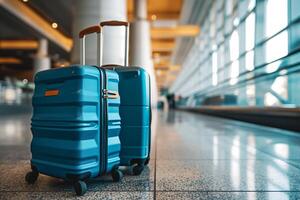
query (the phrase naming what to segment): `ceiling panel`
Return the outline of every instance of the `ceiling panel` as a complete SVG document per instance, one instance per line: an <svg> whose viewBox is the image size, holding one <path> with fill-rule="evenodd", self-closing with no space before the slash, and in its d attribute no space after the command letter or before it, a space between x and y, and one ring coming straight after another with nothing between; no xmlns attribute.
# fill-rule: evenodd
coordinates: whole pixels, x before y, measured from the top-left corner
<svg viewBox="0 0 300 200"><path fill-rule="evenodd" d="M74 5L73 0L51 0L51 2L46 0L30 0L27 4L50 23L55 22L58 24L58 29L62 32L67 36L71 37L72 35L72 23L73 19L72 18L74 9Z"/></svg>
<svg viewBox="0 0 300 200"><path fill-rule="evenodd" d="M148 19L155 24L164 24L159 22L165 19L165 24L160 27L155 26L156 31L171 31L174 36L161 38L152 39L152 45L153 49L152 54L154 59L160 61L155 63L155 67L159 72L155 74L160 74L158 82L162 82L165 78L166 80L171 71L177 73L181 67L174 67L175 63L171 63L170 61L172 53L175 48L175 43L176 33L180 30L177 28L171 28L177 26L177 21L179 20L181 8L184 0L147 0L148 12ZM54 22L58 23L58 30L68 37L72 38L72 29L74 6L73 0L53 0L49 1L43 0L30 0L26 3L43 18L50 23ZM41 36L35 31L31 29L26 25L15 17L11 15L0 7L0 39L27 40L38 40ZM1 52L8 56L16 56L14 57L25 59L27 70L30 64L29 60L32 60L32 55L34 55L35 51L22 51L22 55L19 55L21 51L2 51ZM60 56L69 59L69 53L65 52L52 42L50 42L49 47L52 58L57 58L59 54ZM127 0L128 17L131 21L133 18L134 0ZM14 68L20 68L17 64ZM166 25L173 26L168 28ZM170 35L172 33L169 32L166 34Z"/></svg>

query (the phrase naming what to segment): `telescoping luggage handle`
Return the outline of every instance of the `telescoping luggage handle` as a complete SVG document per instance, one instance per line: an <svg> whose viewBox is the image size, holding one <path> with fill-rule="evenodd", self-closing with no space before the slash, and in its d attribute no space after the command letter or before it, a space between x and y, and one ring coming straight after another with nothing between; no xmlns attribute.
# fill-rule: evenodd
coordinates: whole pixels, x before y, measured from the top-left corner
<svg viewBox="0 0 300 200"><path fill-rule="evenodd" d="M93 34L93 33L97 33L97 66L100 66L102 63L101 45L101 27L97 25L83 29L79 34L80 42L80 63L81 65L85 65L86 63L86 57L85 59L86 51L85 47L86 49L85 39L86 35Z"/></svg>
<svg viewBox="0 0 300 200"><path fill-rule="evenodd" d="M85 36L89 34L96 33L97 33L97 66L101 66L102 59L101 50L101 27L97 25L96 26L92 26L84 29L81 31L80 30L79 37L81 42L80 43L80 51L81 49L80 56L80 63L81 65L85 65ZM113 91L105 89L104 88L103 93L104 98L112 99L116 99L119 98L119 95L117 91Z"/></svg>
<svg viewBox="0 0 300 200"><path fill-rule="evenodd" d="M101 22L100 25L103 29L104 26L124 26L125 28L125 52L124 59L125 57L124 64L125 67L128 66L128 46L129 38L128 40L129 36L129 23L124 21L103 21L105 22Z"/></svg>

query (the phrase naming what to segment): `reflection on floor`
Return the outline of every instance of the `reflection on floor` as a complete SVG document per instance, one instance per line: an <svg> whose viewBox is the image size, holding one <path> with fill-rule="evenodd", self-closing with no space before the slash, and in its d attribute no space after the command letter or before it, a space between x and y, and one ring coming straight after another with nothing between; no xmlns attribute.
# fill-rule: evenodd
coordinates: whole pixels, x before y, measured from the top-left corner
<svg viewBox="0 0 300 200"><path fill-rule="evenodd" d="M171 112L167 113L157 113L153 121L153 133L152 159L148 168L139 176L126 175L121 183L111 183L109 176L88 182L89 190L83 198L96 199L179 199L273 199L300 199L300 136L296 133L258 126L235 121L182 112ZM30 114L18 114L0 116L0 178L0 199L56 199L75 198L70 185L61 180L41 175L36 184L32 186L25 185L24 176L29 169L30 152L29 147L31 138L30 129Z"/></svg>

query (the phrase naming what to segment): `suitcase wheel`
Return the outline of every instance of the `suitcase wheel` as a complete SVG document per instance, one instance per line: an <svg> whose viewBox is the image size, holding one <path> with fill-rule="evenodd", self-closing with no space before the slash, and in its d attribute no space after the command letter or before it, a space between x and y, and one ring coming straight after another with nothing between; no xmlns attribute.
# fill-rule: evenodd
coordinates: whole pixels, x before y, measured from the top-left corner
<svg viewBox="0 0 300 200"><path fill-rule="evenodd" d="M87 186L85 182L83 181L78 181L74 183L74 186L73 186L77 196L81 196L85 194L87 190Z"/></svg>
<svg viewBox="0 0 300 200"><path fill-rule="evenodd" d="M111 173L112 177L112 178L114 182L118 182L121 181L121 180L123 176L122 170L121 172L119 169L115 169L113 170L112 171L112 175Z"/></svg>
<svg viewBox="0 0 300 200"><path fill-rule="evenodd" d="M140 175L144 169L144 165L137 165L133 167L133 174L136 175Z"/></svg>
<svg viewBox="0 0 300 200"><path fill-rule="evenodd" d="M36 181L39 175L39 172L35 171L30 171L32 172L29 172L26 174L25 179L28 184L34 184Z"/></svg>

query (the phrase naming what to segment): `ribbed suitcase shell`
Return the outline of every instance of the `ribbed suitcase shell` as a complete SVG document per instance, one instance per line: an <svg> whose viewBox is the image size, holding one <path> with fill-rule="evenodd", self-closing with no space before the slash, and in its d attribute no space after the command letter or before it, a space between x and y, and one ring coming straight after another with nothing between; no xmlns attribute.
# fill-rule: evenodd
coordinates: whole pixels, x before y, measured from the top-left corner
<svg viewBox="0 0 300 200"><path fill-rule="evenodd" d="M121 165L125 165L128 166L139 160L143 160L144 161L149 158L151 138L151 113L150 90L150 79L149 75L143 68L137 67L109 67L109 65L105 68L109 68L114 70L118 73L119 77L119 91L121 98L120 112L121 120L121 130L120 134L121 146L121 152L120 157L121 161Z"/></svg>
<svg viewBox="0 0 300 200"><path fill-rule="evenodd" d="M102 89L107 84L108 89L118 91L118 76L116 72L108 70L102 71L96 67L88 66L72 66L69 67L47 70L38 73L35 78L35 87L33 99L32 133L33 137L31 145L31 149L32 155L31 164L36 167L39 172L48 175L65 179L75 176L79 179L83 176L95 177L103 173L111 171L114 166L118 166L120 162L119 151L120 153L120 141L119 137L120 129L120 120L119 111L120 99L108 99L106 104L102 97ZM59 90L58 95L52 96L45 96L45 92L50 90ZM101 114L106 110L105 105L107 105L107 121L104 125L105 116ZM107 129L107 137L103 138L103 130Z"/></svg>

